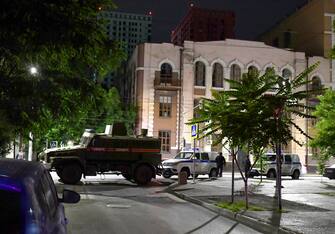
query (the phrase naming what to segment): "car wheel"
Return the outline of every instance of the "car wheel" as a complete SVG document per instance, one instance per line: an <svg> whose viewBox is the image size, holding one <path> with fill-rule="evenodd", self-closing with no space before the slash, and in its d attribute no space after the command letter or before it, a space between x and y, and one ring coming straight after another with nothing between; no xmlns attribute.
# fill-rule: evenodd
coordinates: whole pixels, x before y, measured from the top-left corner
<svg viewBox="0 0 335 234"><path fill-rule="evenodd" d="M168 179L169 178L173 175L168 171L164 171L162 175L163 175L163 177Z"/></svg>
<svg viewBox="0 0 335 234"><path fill-rule="evenodd" d="M217 169L213 168L210 170L209 177L210 178L216 178L217 176Z"/></svg>
<svg viewBox="0 0 335 234"><path fill-rule="evenodd" d="M122 173L122 176L127 180L131 180L132 178L132 176L130 174L126 173Z"/></svg>
<svg viewBox="0 0 335 234"><path fill-rule="evenodd" d="M276 178L276 172L274 170L270 170L267 174L267 178Z"/></svg>
<svg viewBox="0 0 335 234"><path fill-rule="evenodd" d="M135 182L140 185L144 185L148 184L151 180L153 176L153 173L151 167L147 165L139 165L136 169L134 175Z"/></svg>
<svg viewBox="0 0 335 234"><path fill-rule="evenodd" d="M82 169L78 163L72 163L70 164L66 164L63 166L62 167L60 171L60 178L63 183L68 184L76 184L81 180L82 174Z"/></svg>
<svg viewBox="0 0 335 234"><path fill-rule="evenodd" d="M186 172L187 174L187 178L191 177L190 176L190 170L187 168L183 168L182 167L181 172Z"/></svg>
<svg viewBox="0 0 335 234"><path fill-rule="evenodd" d="M300 174L299 170L295 170L292 175L292 179L298 180L300 176Z"/></svg>

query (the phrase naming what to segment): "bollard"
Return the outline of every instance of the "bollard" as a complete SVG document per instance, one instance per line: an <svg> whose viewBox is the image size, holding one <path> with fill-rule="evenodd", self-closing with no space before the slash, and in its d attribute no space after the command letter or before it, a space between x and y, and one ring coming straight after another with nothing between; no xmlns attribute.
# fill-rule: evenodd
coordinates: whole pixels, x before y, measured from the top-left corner
<svg viewBox="0 0 335 234"><path fill-rule="evenodd" d="M178 184L181 185L187 184L187 172L185 171L181 171L178 175Z"/></svg>

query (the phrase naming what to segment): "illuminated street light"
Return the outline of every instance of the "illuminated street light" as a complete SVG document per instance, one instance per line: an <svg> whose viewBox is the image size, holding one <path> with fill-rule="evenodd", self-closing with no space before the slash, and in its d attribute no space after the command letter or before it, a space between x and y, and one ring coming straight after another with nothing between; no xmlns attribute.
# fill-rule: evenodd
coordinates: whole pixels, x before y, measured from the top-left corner
<svg viewBox="0 0 335 234"><path fill-rule="evenodd" d="M34 76L38 74L38 71L37 67L33 66L32 65L29 69L30 74Z"/></svg>

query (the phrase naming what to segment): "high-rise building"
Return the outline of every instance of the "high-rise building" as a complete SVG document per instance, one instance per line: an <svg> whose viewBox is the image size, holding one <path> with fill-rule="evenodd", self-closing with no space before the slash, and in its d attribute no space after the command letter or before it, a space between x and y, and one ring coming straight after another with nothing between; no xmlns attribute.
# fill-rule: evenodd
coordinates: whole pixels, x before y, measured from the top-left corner
<svg viewBox="0 0 335 234"><path fill-rule="evenodd" d="M128 57L131 55L136 45L142 43L151 41L152 27L152 15L150 11L148 14L137 14L121 12L113 11L106 11L101 14L107 21L107 32L110 40L117 41L121 42ZM120 95L124 102L129 102L129 86L128 81L126 78L125 72L126 62L120 66L117 71L111 72L105 79L105 83L107 87L114 86L119 90Z"/></svg>
<svg viewBox="0 0 335 234"><path fill-rule="evenodd" d="M172 32L171 35L171 41L173 44L180 45L186 40L193 41L214 41L223 40L227 38L234 38L235 36L234 30L235 24L235 16L234 12L230 11L222 10L216 10L204 9L193 6L191 6L187 14Z"/></svg>
<svg viewBox="0 0 335 234"><path fill-rule="evenodd" d="M102 14L104 18L108 20L107 27L107 31L110 39L122 42L125 46L126 51L129 57L132 53L137 44L145 42L150 42L151 40L152 21L152 17L151 13L147 14L148 15L140 14L126 13L122 12L111 11L107 12L103 12Z"/></svg>

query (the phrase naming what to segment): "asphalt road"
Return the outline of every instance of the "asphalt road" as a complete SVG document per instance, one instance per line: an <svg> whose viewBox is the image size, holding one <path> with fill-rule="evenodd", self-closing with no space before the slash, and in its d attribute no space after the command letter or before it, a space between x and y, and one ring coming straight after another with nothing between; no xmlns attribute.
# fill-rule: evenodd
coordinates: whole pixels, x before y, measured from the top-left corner
<svg viewBox="0 0 335 234"><path fill-rule="evenodd" d="M127 233L146 234L155 233L207 233L258 233L250 228L218 215L202 207L186 202L163 191L170 182L162 178L158 178L158 182L154 182L150 186L140 187L125 180L120 176L107 176L107 178L94 177L90 179L84 180L82 184L74 186L65 186L58 182L57 176L53 174L54 179L58 190L60 191L65 187L76 191L81 194L81 201L77 204L69 204L65 205L66 214L69 221L68 228L68 233L92 234L99 233L116 233L120 234Z"/></svg>

